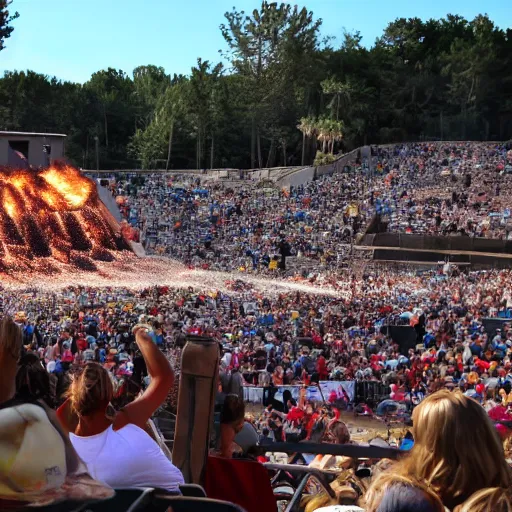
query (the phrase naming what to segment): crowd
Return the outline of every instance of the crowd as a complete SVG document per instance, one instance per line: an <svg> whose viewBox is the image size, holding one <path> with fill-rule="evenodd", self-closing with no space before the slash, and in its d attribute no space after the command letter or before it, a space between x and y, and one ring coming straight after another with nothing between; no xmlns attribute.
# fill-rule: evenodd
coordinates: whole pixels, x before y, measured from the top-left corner
<svg viewBox="0 0 512 512"><path fill-rule="evenodd" d="M458 235L502 239L508 239L512 226L510 217L511 199L505 191L509 188L512 180L512 153L506 145L493 143L446 143L430 144L416 144L398 145L388 149L377 148L372 164L378 177L370 193L376 212L384 216L388 222L388 231L393 232L435 235Z"/></svg>
<svg viewBox="0 0 512 512"><path fill-rule="evenodd" d="M317 293L291 290L279 293L270 284L264 292L232 274L221 290L160 287L146 289L71 287L57 291L0 289L2 319L0 332L0 444L5 451L0 466L0 509L5 500L43 502L62 487L65 498L87 492L98 498L108 496L110 487L156 487L177 495L184 477L145 430L147 422L161 406L175 411L180 355L188 336L205 335L217 341L221 350L217 407L220 412L220 435L214 450L227 459L256 442L263 446L282 441L297 443L307 441L347 444L355 442L341 415L344 409L357 414L399 418L414 427L395 443L410 454L396 463L369 461L360 469L351 458L316 458L302 453L304 463L324 470L328 465L341 472L332 485L337 499L311 491L303 506L309 512L326 505L357 502L369 512L441 511L474 512L512 510L511 477L502 446L512 431L512 270L461 270L447 263L431 270L399 270L364 263L359 272L346 264L354 240L378 213L392 231L508 238L508 153L503 145L482 143L400 144L374 150L371 162L358 159L357 168L286 190L249 188L244 181L230 189L197 177L154 174L110 180L110 187L126 220L124 231L142 242L148 254L169 255L195 268L294 276L298 261L310 264L300 277L318 284ZM56 447L45 466L29 470L25 451L39 445ZM379 384L382 393L373 399L350 396L341 383ZM265 408L247 416L247 389L265 388ZM311 398L307 390L326 382L340 382L334 393ZM399 325L413 333L413 343L405 346L392 332ZM286 264L289 257L296 258L291 271ZM372 480L365 480L363 470L371 472ZM330 286L330 294L324 294L320 287ZM300 391L294 397L287 385Z"/></svg>
<svg viewBox="0 0 512 512"><path fill-rule="evenodd" d="M148 254L168 255L192 266L225 271L237 270L272 273L279 269L286 270L285 258L292 256L320 267L339 268L348 253L354 236L366 222L358 207L365 183L355 177L339 176L307 183L289 190L249 187L243 181L237 188L227 188L218 184L205 182L201 186L200 179L182 175L151 174L147 177L143 185L132 185L130 175L112 185L113 192L118 198L124 218L139 232L139 236Z"/></svg>
<svg viewBox="0 0 512 512"><path fill-rule="evenodd" d="M294 267L289 274L312 269L337 270L345 264L350 255L350 246L365 229L376 214L381 216L390 232L436 235L459 235L500 239L508 239L512 229L511 198L506 192L512 181L512 152L506 145L493 143L423 143L374 148L371 160L359 158L342 172L300 185L283 189L249 186L243 181L228 187L202 177L188 175L150 174L144 177L127 175L111 179L110 188L120 204L123 216L132 229L134 237L142 242L148 254L172 256L192 266L220 270L270 273L286 269L286 257L294 256Z"/></svg>
<svg viewBox="0 0 512 512"><path fill-rule="evenodd" d="M245 385L262 386L298 385L327 380L372 380L397 385L402 394L420 387L432 390L445 384L474 389L478 383L496 387L498 378L505 383L512 369L512 333L507 319L512 317L512 273L507 270L462 273L455 269L424 272L400 272L368 268L362 277L352 279L350 296L335 297L292 291L273 296L233 283L233 291L178 289L163 287L137 291L124 289L71 288L50 294L35 290L3 292L3 308L23 329L24 345L41 359L49 372L58 376L52 402L58 401L66 384L66 376L69 369L88 361L96 361L121 377L134 371L132 326L149 321L152 325L151 336L158 347L170 349L175 361L188 334L212 335L223 347L221 371L238 371ZM412 325L416 334L416 346L405 351L394 341L385 326ZM499 318L504 321L499 331L486 331L483 318Z"/></svg>
<svg viewBox="0 0 512 512"><path fill-rule="evenodd" d="M415 274L371 269L354 285L351 299L296 292L265 296L240 284L230 292L162 288L132 291L125 289L71 288L55 293L2 291L3 312L12 316L24 343L18 371L16 400L40 399L51 407L59 407L58 417L70 437L72 446L86 465L90 476L118 488L124 484L134 487L145 482L177 492L181 476L152 441L141 435L140 427L169 394L171 377L164 377L169 359L175 365L188 334L205 334L216 338L223 348L220 370L221 394L235 397L243 404L243 386L258 385L274 389L284 384L310 385L323 379L385 382L391 388L390 401L403 405L415 418L425 395L435 397L440 389L455 390L484 404L507 435L509 394L512 391L512 329L506 321L512 315L512 273L509 271L459 272L452 268L447 274L441 270ZM297 400L285 392L280 400L271 401L269 408L252 419L263 444L277 441L300 442L301 440L350 443L350 433L339 417L339 410L355 406L347 396L325 397L326 403L308 400L304 390ZM388 335L382 324L400 323L413 326L417 332L417 346L405 352ZM233 436L223 437L219 452L229 457L233 446L224 439L236 440L236 433L243 427L243 406L234 406L230 415L225 410L221 419ZM490 333L484 329L484 317L504 318L501 328ZM140 446L140 460L130 451L129 460L122 459L122 446ZM133 398L147 386L146 395L155 401L143 404ZM420 484L417 498L433 497ZM410 488L420 475L405 475ZM110 406L125 413L111 417ZM149 457L155 463L146 467L143 461ZM463 500L448 494L440 499ZM386 494L387 484L376 488ZM158 387L157 398L151 387ZM147 329L133 327L143 323ZM128 473L120 468L131 467Z"/></svg>

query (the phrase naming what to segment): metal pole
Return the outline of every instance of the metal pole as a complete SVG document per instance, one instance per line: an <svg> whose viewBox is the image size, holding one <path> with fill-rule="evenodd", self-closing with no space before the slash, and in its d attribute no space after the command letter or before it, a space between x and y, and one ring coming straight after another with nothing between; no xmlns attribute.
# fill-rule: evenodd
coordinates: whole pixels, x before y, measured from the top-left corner
<svg viewBox="0 0 512 512"><path fill-rule="evenodd" d="M94 138L95 142L96 160L96 166L98 172L99 170L99 140L98 136L95 136Z"/></svg>

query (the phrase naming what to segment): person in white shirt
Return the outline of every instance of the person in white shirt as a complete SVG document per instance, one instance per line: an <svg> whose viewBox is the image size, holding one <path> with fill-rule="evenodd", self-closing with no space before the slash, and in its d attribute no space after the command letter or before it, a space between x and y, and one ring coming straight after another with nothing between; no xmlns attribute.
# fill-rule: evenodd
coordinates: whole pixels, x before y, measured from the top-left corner
<svg viewBox="0 0 512 512"><path fill-rule="evenodd" d="M179 494L179 486L184 483L183 475L168 459L158 445L145 431L147 421L166 398L173 384L174 374L169 363L163 354L154 343L144 327L136 326L134 332L137 344L145 360L151 381L143 395L119 411L114 418L107 416L107 410L113 395L113 385L108 371L96 363L89 363L71 385L68 399L57 413L62 424L68 430L72 444L94 478L114 488L155 487Z"/></svg>

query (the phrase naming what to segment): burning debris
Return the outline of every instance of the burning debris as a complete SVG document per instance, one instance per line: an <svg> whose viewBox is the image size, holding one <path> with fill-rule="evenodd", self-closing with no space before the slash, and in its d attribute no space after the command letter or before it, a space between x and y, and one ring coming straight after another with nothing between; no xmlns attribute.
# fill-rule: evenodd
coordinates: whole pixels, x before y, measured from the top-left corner
<svg viewBox="0 0 512 512"><path fill-rule="evenodd" d="M116 259L116 251L130 249L128 245L116 230L116 226L108 211L98 197L94 182L84 176L77 170L69 166L61 164L42 170L21 170L0 168L0 271L7 273L11 271L36 270L44 272L44 268L53 268L49 259L53 258L62 263L73 265L84 270L96 270L95 261L112 261Z"/></svg>
<svg viewBox="0 0 512 512"><path fill-rule="evenodd" d="M98 196L95 183L70 166L56 165L47 169L30 171L0 168L0 290L31 288L45 290L56 290L72 286L113 287L126 287L136 289L165 285L179 288L188 287L200 289L236 290L241 293L245 290L254 288L270 294L288 290L307 291L312 293L335 294L335 292L275 279L264 279L232 273L193 270L172 259L148 257L138 258L121 235L119 226Z"/></svg>

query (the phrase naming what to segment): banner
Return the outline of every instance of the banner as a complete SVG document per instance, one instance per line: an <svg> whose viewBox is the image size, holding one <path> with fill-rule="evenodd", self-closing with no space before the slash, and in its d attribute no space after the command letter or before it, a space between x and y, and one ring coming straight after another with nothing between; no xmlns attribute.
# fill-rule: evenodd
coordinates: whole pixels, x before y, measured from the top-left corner
<svg viewBox="0 0 512 512"><path fill-rule="evenodd" d="M307 401L321 402L325 401L329 403L334 402L337 400L344 399L344 394L342 390L344 390L348 396L350 402L354 402L355 398L355 381L321 381L320 384L321 393L317 386L308 386L306 397ZM263 394L264 388L249 386L244 386L244 401L255 404L263 404ZM283 402L283 394L286 390L290 391L292 398L298 402L300 393L301 385L294 385L290 386L278 386L277 391L274 396L274 399Z"/></svg>

